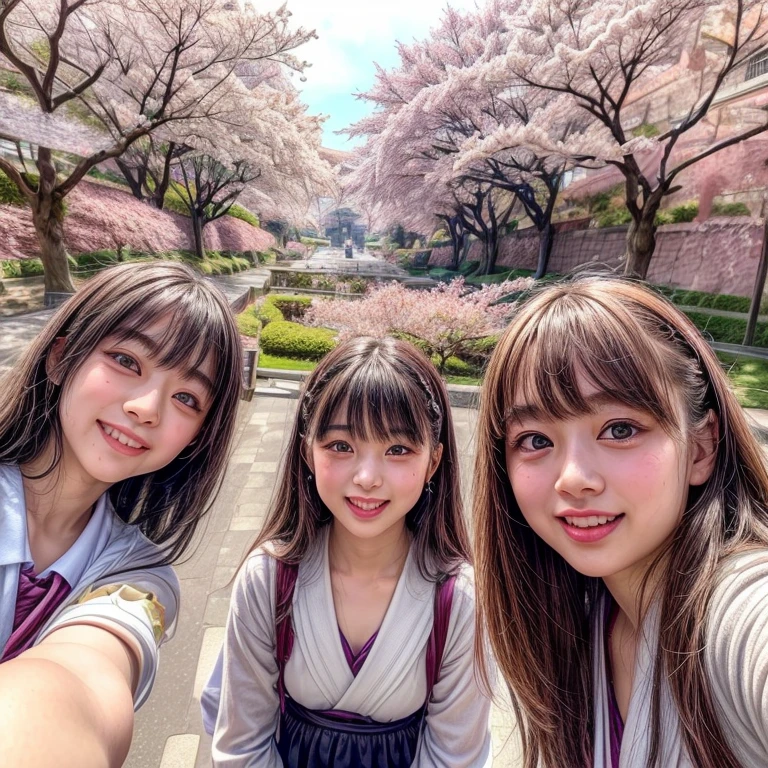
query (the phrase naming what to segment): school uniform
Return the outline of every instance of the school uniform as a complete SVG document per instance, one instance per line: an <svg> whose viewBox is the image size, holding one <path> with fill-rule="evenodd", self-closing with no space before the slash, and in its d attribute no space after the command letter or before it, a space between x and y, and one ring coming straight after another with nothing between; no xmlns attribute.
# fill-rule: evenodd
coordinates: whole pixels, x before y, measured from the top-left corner
<svg viewBox="0 0 768 768"><path fill-rule="evenodd" d="M132 648L139 662L140 672L133 704L137 710L149 695L157 672L159 646L174 634L180 594L178 581L170 566L150 567L161 558L161 551L134 526L127 525L116 516L106 493L99 498L89 521L75 543L50 567L38 574L32 573L33 563L28 541L25 498L21 472L16 465L0 465L0 662L14 657L26 648L37 644L57 629L76 624L88 624L105 628L117 635ZM43 604L24 612L24 621L20 620L18 600L35 600L36 589Z"/></svg>
<svg viewBox="0 0 768 768"><path fill-rule="evenodd" d="M724 562L708 608L704 663L723 733L732 751L744 768L768 766L768 549L732 556ZM595 768L646 768L651 729L652 672L658 646L659 622L658 611L650 610L643 627L643 638L638 646L632 693L625 723L618 723L622 732L619 755L611 745L611 732L616 730L615 720L616 710L609 681L605 638L606 606L604 602L596 612L594 631L601 641L594 643L593 661L595 708ZM663 725L660 744L660 764L667 768L696 768L685 748L677 712L669 686L662 679L660 720Z"/></svg>
<svg viewBox="0 0 768 768"><path fill-rule="evenodd" d="M435 585L422 577L411 549L385 617L359 668L344 647L335 614L328 558L328 527L300 565L292 605L293 645L282 679L288 697L309 713L342 713L377 724L398 722L423 709L427 695L427 643L433 628ZM239 573L233 591L218 679L215 672L203 696L204 719L216 722L212 752L214 766L276 768L283 766L276 739L280 720L275 628L276 560L261 550L250 556ZM413 766L451 768L491 765L490 701L479 689L474 661L474 596L471 569L466 568L456 578L440 671L423 721L416 725L421 730Z"/></svg>

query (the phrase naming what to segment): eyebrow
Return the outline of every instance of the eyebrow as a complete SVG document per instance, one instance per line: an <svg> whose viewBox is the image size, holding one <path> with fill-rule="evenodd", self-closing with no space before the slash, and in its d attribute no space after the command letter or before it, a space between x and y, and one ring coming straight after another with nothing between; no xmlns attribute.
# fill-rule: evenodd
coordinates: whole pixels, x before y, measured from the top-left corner
<svg viewBox="0 0 768 768"><path fill-rule="evenodd" d="M133 329L124 329L115 333L116 336L124 340L132 340L142 345L154 360L160 356L161 347L155 339L140 331ZM212 380L203 372L195 368L186 369L182 374L183 378L196 380L207 388L209 396L216 390Z"/></svg>
<svg viewBox="0 0 768 768"><path fill-rule="evenodd" d="M541 406L533 404L513 405L507 416L507 422L522 422L528 419L546 421L551 420L551 416ZM606 392L597 392L582 398L589 412L595 411L602 406L620 403L630 407L634 407L619 400L615 397Z"/></svg>

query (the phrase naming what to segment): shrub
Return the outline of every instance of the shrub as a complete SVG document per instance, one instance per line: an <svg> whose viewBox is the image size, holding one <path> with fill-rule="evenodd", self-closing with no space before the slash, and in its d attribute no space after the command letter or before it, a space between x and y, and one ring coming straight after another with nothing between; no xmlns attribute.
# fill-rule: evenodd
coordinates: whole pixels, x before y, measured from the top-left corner
<svg viewBox="0 0 768 768"><path fill-rule="evenodd" d="M717 309L727 311L746 313L749 311L751 300L747 297L724 294L715 294L698 291L678 289L656 286L656 288L676 304L682 306L701 307Z"/></svg>
<svg viewBox="0 0 768 768"><path fill-rule="evenodd" d="M515 276L510 277L511 273L511 270L489 275L471 276L466 279L467 284L479 286L486 284L498 284L503 282L508 279L514 279Z"/></svg>
<svg viewBox="0 0 768 768"><path fill-rule="evenodd" d="M309 246L326 247L330 247L331 243L330 239L315 237L307 237L303 236L299 239L302 244Z"/></svg>
<svg viewBox="0 0 768 768"><path fill-rule="evenodd" d="M717 202L712 205L711 215L716 216L751 216L751 210L742 202L735 202L729 203Z"/></svg>
<svg viewBox="0 0 768 768"><path fill-rule="evenodd" d="M322 328L310 328L297 323L286 321L276 321L270 323L263 330L261 336L261 347L263 351L269 354L297 359L312 360L319 360L334 348L336 341L336 334L332 331Z"/></svg>
<svg viewBox="0 0 768 768"><path fill-rule="evenodd" d="M277 321L283 321L285 318L281 311L268 298L259 306L254 308L257 317L263 326L267 326L270 322Z"/></svg>
<svg viewBox="0 0 768 768"><path fill-rule="evenodd" d="M255 227L259 227L260 223L259 218L253 213L244 207L236 204L233 204L228 210L227 215L237 219L239 219Z"/></svg>
<svg viewBox="0 0 768 768"><path fill-rule="evenodd" d="M717 295L707 294L707 297L711 297L711 303L703 304L699 304L699 306L706 306L721 310L735 312L748 313L750 309L751 299L746 297L724 294Z"/></svg>
<svg viewBox="0 0 768 768"><path fill-rule="evenodd" d="M593 217L598 228L603 228L621 226L628 224L631 220L631 215L625 206L613 208L600 212Z"/></svg>
<svg viewBox="0 0 768 768"><path fill-rule="evenodd" d="M75 259L79 268L86 271L96 271L101 269L118 263L117 251L109 249L103 249L95 251L82 253L75 256Z"/></svg>
<svg viewBox="0 0 768 768"><path fill-rule="evenodd" d="M478 372L474 366L455 356L447 358L444 367L445 374L457 376L475 376ZM437 365L439 365L439 359L432 361Z"/></svg>
<svg viewBox="0 0 768 768"><path fill-rule="evenodd" d="M670 214L673 223L684 223L693 221L699 213L699 204L695 201L690 201L671 208L668 212Z"/></svg>
<svg viewBox="0 0 768 768"><path fill-rule="evenodd" d="M236 317L238 328L241 334L251 337L258 337L261 331L262 323L255 313L255 307L250 307Z"/></svg>
<svg viewBox="0 0 768 768"><path fill-rule="evenodd" d="M632 132L633 136L651 138L656 136L660 133L659 129L656 125L648 123L643 123L633 129Z"/></svg>
<svg viewBox="0 0 768 768"><path fill-rule="evenodd" d="M19 260L21 276L24 277L40 276L44 274L44 270L43 265L40 259L33 258L31 259L27 259Z"/></svg>
<svg viewBox="0 0 768 768"><path fill-rule="evenodd" d="M353 278L348 281L348 288L350 293L365 293L369 285L369 281L364 278L358 278Z"/></svg>
<svg viewBox="0 0 768 768"><path fill-rule="evenodd" d="M312 298L307 296L290 296L272 295L266 300L279 310L287 321L294 321L303 319L306 312L312 304Z"/></svg>
<svg viewBox="0 0 768 768"><path fill-rule="evenodd" d="M480 265L480 261L466 261L459 265L458 271L460 275L467 277L471 275L476 272Z"/></svg>
<svg viewBox="0 0 768 768"><path fill-rule="evenodd" d="M190 199L184 186L176 182L171 182L165 194L164 201L164 208L188 217L191 215L188 207L184 201Z"/></svg>
<svg viewBox="0 0 768 768"><path fill-rule="evenodd" d="M238 256L231 256L231 260L236 271L245 271L249 269L251 265L248 259L244 257Z"/></svg>
<svg viewBox="0 0 768 768"><path fill-rule="evenodd" d="M426 268L431 252L429 249L417 248L412 249L399 249L395 251L396 263L401 267L405 269L416 267Z"/></svg>
<svg viewBox="0 0 768 768"><path fill-rule="evenodd" d="M0 203L23 207L27 205L26 200L21 193L15 183L10 180L7 175L0 171Z"/></svg>
<svg viewBox="0 0 768 768"><path fill-rule="evenodd" d="M673 218L670 212L665 210L659 210L655 215L654 219L654 223L656 226L660 226L673 223Z"/></svg>

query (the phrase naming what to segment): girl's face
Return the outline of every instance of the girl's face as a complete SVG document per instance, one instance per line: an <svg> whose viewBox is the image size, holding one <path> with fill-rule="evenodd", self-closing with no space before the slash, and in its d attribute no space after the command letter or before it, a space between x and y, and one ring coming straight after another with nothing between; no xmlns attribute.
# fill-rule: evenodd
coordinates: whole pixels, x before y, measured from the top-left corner
<svg viewBox="0 0 768 768"><path fill-rule="evenodd" d="M605 578L642 570L673 534L684 512L690 486L705 483L714 463L714 439L704 436L689 447L675 440L647 413L609 399L582 378L581 391L595 404L595 412L557 421L525 416L507 425L506 466L515 498L529 527L583 575Z"/></svg>
<svg viewBox="0 0 768 768"><path fill-rule="evenodd" d="M427 445L418 445L404 439L394 438L383 442L353 439L345 415L334 418L330 429L321 439L313 441L311 449L311 463L319 496L330 511L336 521L355 536L364 539L372 539L397 526L403 526L405 516L417 503L425 486L438 466L442 452L442 444L434 451Z"/></svg>
<svg viewBox="0 0 768 768"><path fill-rule="evenodd" d="M65 383L59 408L63 437L63 465L68 476L106 487L131 477L154 472L170 463L193 441L204 421L212 391L213 364L210 358L189 378L185 378L181 370L161 368L154 360L154 353L168 321L161 320L145 330L142 338L118 342L114 336L101 341L77 372Z"/></svg>

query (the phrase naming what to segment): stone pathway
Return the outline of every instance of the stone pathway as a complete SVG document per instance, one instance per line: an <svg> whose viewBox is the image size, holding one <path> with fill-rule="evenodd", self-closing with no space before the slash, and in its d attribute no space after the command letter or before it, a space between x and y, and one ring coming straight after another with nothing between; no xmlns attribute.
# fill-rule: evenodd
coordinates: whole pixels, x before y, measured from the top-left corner
<svg viewBox="0 0 768 768"><path fill-rule="evenodd" d="M241 430L234 451L224 488L215 504L195 555L178 569L182 591L181 621L175 639L162 649L160 671L151 699L137 715L135 735L126 768L208 768L210 764L210 741L203 731L199 711L199 695L221 647L230 591L230 581L262 524L276 480L284 443L293 418L296 401L263 397L241 407ZM493 714L494 766L501 768L517 768L520 764L512 717L507 709L496 707ZM476 410L454 409L463 477L468 478L472 460Z"/></svg>

